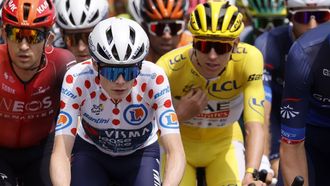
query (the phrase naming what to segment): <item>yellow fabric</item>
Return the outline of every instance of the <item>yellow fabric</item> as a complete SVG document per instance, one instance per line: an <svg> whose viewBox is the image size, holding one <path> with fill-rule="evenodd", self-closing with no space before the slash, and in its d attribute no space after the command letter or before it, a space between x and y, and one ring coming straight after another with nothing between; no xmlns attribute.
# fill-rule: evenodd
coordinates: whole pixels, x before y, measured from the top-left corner
<svg viewBox="0 0 330 186"><path fill-rule="evenodd" d="M202 113L193 118L188 121L180 122L180 130L188 163L184 178L183 185L188 185L195 182L195 167L206 166L207 174L212 176L207 176L208 185L216 185L220 183L236 183L237 180L241 179L245 172L244 153L242 149L235 149L234 143L243 143L242 133L237 122L239 119L244 107L244 122L254 122L263 123L264 118L263 116L264 110L263 106L264 96L264 92L262 80L263 66L263 59L259 50L249 44L239 43L237 48L233 53L229 62L226 68L220 77L208 80L203 77L195 68L190 59L192 52L188 53L193 46L188 45L172 51L164 55L157 61L157 65L161 66L165 71L169 78L174 105L179 99L193 88L201 88L207 92L209 101L207 106Z"/></svg>

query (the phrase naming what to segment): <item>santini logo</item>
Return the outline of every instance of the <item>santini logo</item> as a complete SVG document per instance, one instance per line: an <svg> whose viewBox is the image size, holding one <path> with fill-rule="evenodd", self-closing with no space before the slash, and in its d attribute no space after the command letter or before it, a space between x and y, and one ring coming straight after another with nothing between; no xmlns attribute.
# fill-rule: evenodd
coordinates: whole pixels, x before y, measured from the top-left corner
<svg viewBox="0 0 330 186"><path fill-rule="evenodd" d="M288 105L287 106L281 107L281 114L282 118L289 119L296 117L299 113L299 112L293 110L293 108Z"/></svg>

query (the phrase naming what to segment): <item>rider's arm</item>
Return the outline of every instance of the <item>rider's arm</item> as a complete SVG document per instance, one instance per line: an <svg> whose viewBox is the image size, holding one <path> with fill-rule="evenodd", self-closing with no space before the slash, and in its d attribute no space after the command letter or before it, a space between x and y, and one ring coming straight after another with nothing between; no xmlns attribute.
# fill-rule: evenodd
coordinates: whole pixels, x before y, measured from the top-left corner
<svg viewBox="0 0 330 186"><path fill-rule="evenodd" d="M261 54L259 50L254 48L248 51L252 53L247 56L246 62L246 66L244 71L246 80L246 83L244 89L244 119L246 134L245 143L246 153L245 151L246 159L245 165L247 169L259 169L260 163L264 148L264 133L263 129L264 115L264 92L262 76L263 70L263 59ZM252 174L247 171L243 181L243 185L251 183L253 181Z"/></svg>
<svg viewBox="0 0 330 186"><path fill-rule="evenodd" d="M304 177L306 183L308 183L308 173L305 150L304 144L306 115L308 114L312 78L310 74L311 69L309 61L307 61L303 51L298 44L294 44L290 51L285 68L285 83L282 100L281 113L281 135L280 158L281 169L285 185L289 185L294 181L295 176L299 175Z"/></svg>
<svg viewBox="0 0 330 186"><path fill-rule="evenodd" d="M50 168L50 174L52 182L54 186L68 186L70 185L71 177L71 166L70 161L71 153L74 142L74 138L73 136L63 135L59 135L55 137L55 138L53 150L51 157Z"/></svg>
<svg viewBox="0 0 330 186"><path fill-rule="evenodd" d="M74 65L66 74L62 85L60 111L57 120L55 131L55 137L53 149L51 157L50 166L50 173L52 182L54 186L61 185L65 186L69 186L71 178L70 165L70 161L71 153L77 129L78 118L81 102L81 97L86 97L83 91L82 95L76 90L79 85L78 79L79 80L83 78L74 77L73 75L81 70Z"/></svg>
<svg viewBox="0 0 330 186"><path fill-rule="evenodd" d="M178 185L179 185L180 182L183 176L186 161L180 134L168 134L161 137L162 147L163 145L166 155L166 159L164 177L163 186Z"/></svg>

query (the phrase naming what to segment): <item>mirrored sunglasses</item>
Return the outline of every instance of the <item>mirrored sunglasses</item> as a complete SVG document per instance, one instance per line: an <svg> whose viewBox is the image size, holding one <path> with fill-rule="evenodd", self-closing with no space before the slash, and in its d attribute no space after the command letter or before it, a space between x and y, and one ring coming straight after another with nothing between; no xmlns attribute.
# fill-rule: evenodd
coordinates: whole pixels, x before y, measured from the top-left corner
<svg viewBox="0 0 330 186"><path fill-rule="evenodd" d="M155 35L160 37L164 35L166 31L167 32L168 32L173 36L180 35L184 30L185 26L185 22L181 20L176 20L176 21L158 22L157 21L153 22L147 23L148 29L150 34Z"/></svg>
<svg viewBox="0 0 330 186"><path fill-rule="evenodd" d="M82 40L87 46L88 42L88 39L90 32L74 33L68 33L64 32L63 35L64 40L67 45L70 46L76 46L78 45L80 40Z"/></svg>
<svg viewBox="0 0 330 186"><path fill-rule="evenodd" d="M99 64L99 73L108 80L112 82L117 80L121 74L125 80L126 81L130 81L136 78L140 74L141 66L139 65L127 66L123 67L113 66L100 66Z"/></svg>
<svg viewBox="0 0 330 186"><path fill-rule="evenodd" d="M222 41L214 41L202 40L198 40L194 39L193 43L193 47L201 52L205 54L207 54L211 51L212 47L218 55L222 55L227 53L231 51L233 48L233 41L228 42Z"/></svg>
<svg viewBox="0 0 330 186"><path fill-rule="evenodd" d="M318 24L326 22L330 20L330 10L328 9L320 9L318 10L307 10L309 11L304 10L290 11L289 14L290 12L289 16L291 16L294 21L301 24L307 24L310 22L311 18L315 19Z"/></svg>
<svg viewBox="0 0 330 186"><path fill-rule="evenodd" d="M41 42L45 40L46 38L47 33L44 31L39 30L37 29L23 28L8 26L6 26L5 29L6 34L8 39L11 41L19 43L23 41L23 39L27 39L25 40L30 44L36 44Z"/></svg>

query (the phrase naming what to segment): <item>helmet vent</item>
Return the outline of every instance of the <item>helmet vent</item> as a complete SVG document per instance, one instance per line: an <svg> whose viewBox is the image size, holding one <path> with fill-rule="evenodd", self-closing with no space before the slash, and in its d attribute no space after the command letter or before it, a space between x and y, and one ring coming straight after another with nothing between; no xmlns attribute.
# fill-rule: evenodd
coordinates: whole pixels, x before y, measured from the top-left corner
<svg viewBox="0 0 330 186"><path fill-rule="evenodd" d="M47 0L48 5L50 10L54 8L53 7L52 5L53 5L51 1L49 0Z"/></svg>
<svg viewBox="0 0 330 186"><path fill-rule="evenodd" d="M199 29L201 29L201 23L199 15L196 9L194 12L194 13L196 21L197 24Z"/></svg>
<svg viewBox="0 0 330 186"><path fill-rule="evenodd" d="M86 0L86 3L85 3L87 11L89 9L91 1L90 0Z"/></svg>
<svg viewBox="0 0 330 186"><path fill-rule="evenodd" d="M132 52L132 50L129 44L127 47L126 54L124 60L126 61L130 56Z"/></svg>
<svg viewBox="0 0 330 186"><path fill-rule="evenodd" d="M106 33L107 40L109 45L112 43L113 39L112 28L110 27L108 31Z"/></svg>
<svg viewBox="0 0 330 186"><path fill-rule="evenodd" d="M99 16L99 10L97 10L95 14L93 16L89 21L90 23L96 20Z"/></svg>
<svg viewBox="0 0 330 186"><path fill-rule="evenodd" d="M18 19L15 17L11 15L6 13L6 17L10 20L16 22L18 22Z"/></svg>
<svg viewBox="0 0 330 186"><path fill-rule="evenodd" d="M80 24L83 24L86 18L86 15L84 11L81 18Z"/></svg>
<svg viewBox="0 0 330 186"><path fill-rule="evenodd" d="M134 58L134 60L138 58L143 54L145 46L144 45L143 43L142 45L139 49L135 56L132 57L133 60Z"/></svg>
<svg viewBox="0 0 330 186"><path fill-rule="evenodd" d="M76 24L73 18L72 14L70 14L69 17L70 20L73 25L77 25Z"/></svg>
<svg viewBox="0 0 330 186"><path fill-rule="evenodd" d="M104 58L109 60L109 56L107 55L106 54L102 48L98 43L97 46L97 52Z"/></svg>
<svg viewBox="0 0 330 186"><path fill-rule="evenodd" d="M24 3L23 8L23 19L26 20L27 20L29 15L31 4L29 3Z"/></svg>
<svg viewBox="0 0 330 186"><path fill-rule="evenodd" d="M64 20L61 14L58 16L59 21L63 24L65 25L69 25L68 24L65 19Z"/></svg>
<svg viewBox="0 0 330 186"><path fill-rule="evenodd" d="M115 45L114 45L111 50L113 56L116 60L120 61L120 59Z"/></svg>
<svg viewBox="0 0 330 186"><path fill-rule="evenodd" d="M47 16L43 16L43 17L38 18L33 21L33 23L35 23L44 22L47 18Z"/></svg>
<svg viewBox="0 0 330 186"><path fill-rule="evenodd" d="M129 37L132 44L134 45L135 41L136 33L135 35L135 31L131 26L130 28L130 37Z"/></svg>
<svg viewBox="0 0 330 186"><path fill-rule="evenodd" d="M69 11L70 7L70 3L69 0L67 0L65 5L66 9L66 11Z"/></svg>

